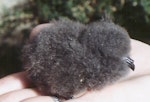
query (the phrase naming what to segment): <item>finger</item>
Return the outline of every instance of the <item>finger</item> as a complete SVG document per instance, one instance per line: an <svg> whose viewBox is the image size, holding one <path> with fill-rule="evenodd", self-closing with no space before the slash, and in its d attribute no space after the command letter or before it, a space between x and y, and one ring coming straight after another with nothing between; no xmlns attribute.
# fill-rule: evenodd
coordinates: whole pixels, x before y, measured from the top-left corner
<svg viewBox="0 0 150 102"><path fill-rule="evenodd" d="M149 76L145 76L137 78L136 79L127 81L123 83L118 84L114 87L113 88L112 92L114 100L116 102L116 100L121 100L118 102L150 102L150 97L149 99L150 91L150 82L147 80L150 80L150 76L148 75Z"/></svg>
<svg viewBox="0 0 150 102"><path fill-rule="evenodd" d="M149 54L150 50L150 46L146 44L136 40L131 40L131 48L132 46L131 51L131 57L134 61L135 66L135 70L134 71L130 71L130 72L126 78L125 79L135 78L140 76L149 75L150 75L150 62L149 57L150 59L150 52Z"/></svg>
<svg viewBox="0 0 150 102"><path fill-rule="evenodd" d="M40 32L44 29L49 27L52 26L52 23L48 23L44 24L41 24L35 27L32 31L30 35L30 40L31 40Z"/></svg>
<svg viewBox="0 0 150 102"><path fill-rule="evenodd" d="M77 99L69 100L65 102L150 102L150 97L149 99L150 91L150 82L146 81L149 80L150 80L150 76L145 76L140 78L139 78L135 80L129 81L124 82L119 84L115 84L102 89L102 90L93 91L89 92L83 96Z"/></svg>
<svg viewBox="0 0 150 102"><path fill-rule="evenodd" d="M0 95L4 94L8 92L20 89L22 89L29 86L31 84L27 77L26 78L26 73L24 72L18 72L20 73L16 73L5 77L1 79L0 80Z"/></svg>
<svg viewBox="0 0 150 102"><path fill-rule="evenodd" d="M37 96L39 97L35 97L27 99L26 99L20 102L54 102L53 98L52 98L48 96Z"/></svg>
<svg viewBox="0 0 150 102"><path fill-rule="evenodd" d="M37 90L33 89L22 89L20 90L12 91L12 92L4 94L0 96L0 102L20 102L22 100L33 97L41 95L40 94Z"/></svg>

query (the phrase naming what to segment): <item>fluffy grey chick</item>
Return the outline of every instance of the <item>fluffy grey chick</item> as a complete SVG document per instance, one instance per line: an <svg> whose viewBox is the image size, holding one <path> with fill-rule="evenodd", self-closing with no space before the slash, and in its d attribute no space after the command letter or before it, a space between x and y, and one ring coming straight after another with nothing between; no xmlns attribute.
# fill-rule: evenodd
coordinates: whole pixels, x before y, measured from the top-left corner
<svg viewBox="0 0 150 102"><path fill-rule="evenodd" d="M61 20L53 22L52 26L44 29L31 41L26 44L23 50L23 61L25 69L27 72L29 77L33 82L44 94L59 97L57 98L67 99L71 98L76 94L77 94L82 90L91 90L100 89L106 85L110 83L114 82L124 75L128 72L128 65L133 65L132 60L128 59L130 47L130 40L127 32L122 28L110 21L106 19L87 25L82 24L78 22L76 22L69 20Z"/></svg>

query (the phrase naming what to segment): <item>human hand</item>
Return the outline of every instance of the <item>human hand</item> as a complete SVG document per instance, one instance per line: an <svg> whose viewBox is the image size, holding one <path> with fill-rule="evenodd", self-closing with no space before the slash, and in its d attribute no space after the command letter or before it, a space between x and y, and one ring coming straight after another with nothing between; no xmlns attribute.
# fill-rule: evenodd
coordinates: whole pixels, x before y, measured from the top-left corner
<svg viewBox="0 0 150 102"><path fill-rule="evenodd" d="M108 86L101 90L91 91L88 92L84 95L79 98L66 101L67 102L148 102L150 101L149 97L150 91L149 85L150 87L150 82L147 80L150 80L150 59L149 61L150 56L149 51L150 53L150 46L147 45L141 42L132 39L131 43L132 49L131 54L131 58L134 59L135 63L135 72L131 71L125 78L118 82L112 85ZM27 79L26 74L25 72L20 72L0 79L0 102L19 102L17 101L26 102L54 102L53 99L49 96L42 96L42 95L37 89L33 87L31 82ZM32 38L37 35L35 34L38 32L42 29L48 25L44 24L35 28L32 33L30 38L32 41Z"/></svg>

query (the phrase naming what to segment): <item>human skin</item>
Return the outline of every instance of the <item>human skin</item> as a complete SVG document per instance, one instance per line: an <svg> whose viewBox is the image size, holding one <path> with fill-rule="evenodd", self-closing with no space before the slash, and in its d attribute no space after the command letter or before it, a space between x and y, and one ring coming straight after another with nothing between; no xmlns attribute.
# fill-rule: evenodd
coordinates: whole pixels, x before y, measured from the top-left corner
<svg viewBox="0 0 150 102"><path fill-rule="evenodd" d="M78 98L70 100L63 102L150 102L150 97L149 99L150 91L150 64L150 59L149 61L150 55L150 46L139 41L131 39L131 58L134 59L135 68L135 72L131 70L127 76L123 78L119 81L114 84L106 86L106 87L101 90L90 91ZM10 75L9 75L1 79L0 80L0 102L54 102L54 100L49 96L43 96L32 84L28 79L26 73L27 72L20 72ZM48 24L43 24L34 28L32 32L31 31L30 40L32 40L36 35L36 34L44 28L50 25Z"/></svg>

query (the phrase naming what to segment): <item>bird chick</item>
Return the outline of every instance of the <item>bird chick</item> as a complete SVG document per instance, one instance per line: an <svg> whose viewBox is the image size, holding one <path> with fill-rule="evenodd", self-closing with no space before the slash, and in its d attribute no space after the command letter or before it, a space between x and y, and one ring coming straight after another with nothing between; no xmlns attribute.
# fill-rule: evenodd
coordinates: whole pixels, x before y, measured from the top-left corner
<svg viewBox="0 0 150 102"><path fill-rule="evenodd" d="M78 22L73 21L69 20L62 20L54 21L52 26L46 28L39 32L35 38L31 41L26 44L23 49L23 61L24 67L27 72L29 77L36 86L46 95L54 96L63 99L70 99L76 94L80 93L81 90L95 90L100 89L109 84L113 83L125 75L129 70L128 65L134 70L133 60L129 59L130 43L130 38L126 30L107 19L103 19L99 21L85 25Z"/></svg>

